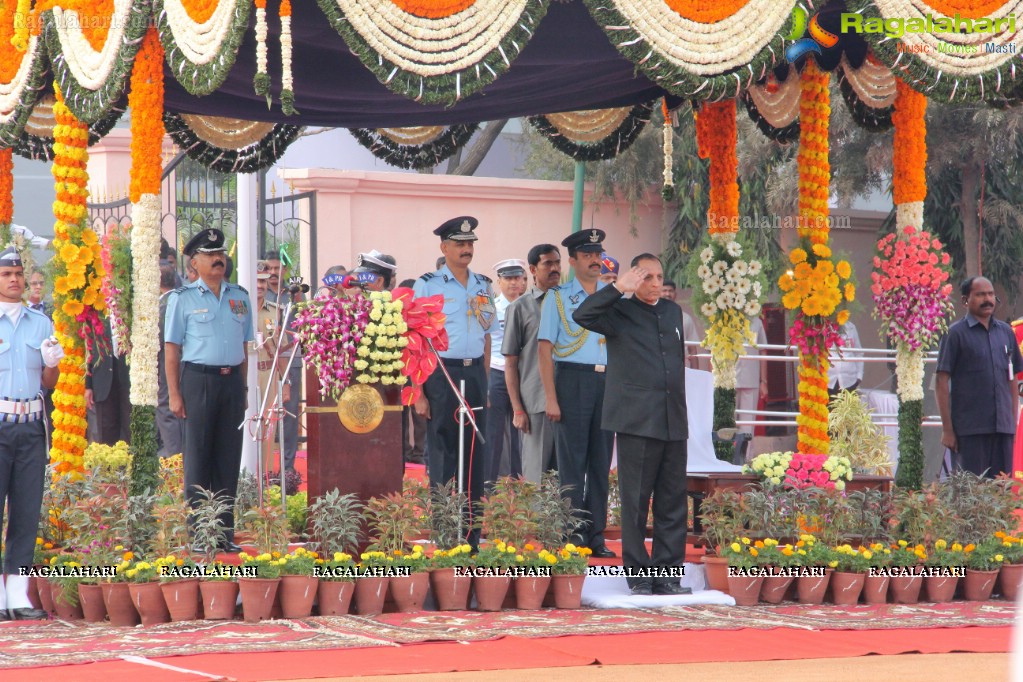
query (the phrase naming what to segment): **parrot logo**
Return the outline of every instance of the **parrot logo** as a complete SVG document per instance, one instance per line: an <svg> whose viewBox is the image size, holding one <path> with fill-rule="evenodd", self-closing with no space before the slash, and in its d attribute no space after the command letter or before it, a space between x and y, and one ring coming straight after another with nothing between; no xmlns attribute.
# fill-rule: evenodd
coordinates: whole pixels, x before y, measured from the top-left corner
<svg viewBox="0 0 1023 682"><path fill-rule="evenodd" d="M839 42L839 37L833 33L821 27L816 14L811 19L806 9L800 5L793 7L791 30L785 38L792 43L785 49L786 60L790 63L794 63L801 57L810 52L821 54L824 49L833 47Z"/></svg>

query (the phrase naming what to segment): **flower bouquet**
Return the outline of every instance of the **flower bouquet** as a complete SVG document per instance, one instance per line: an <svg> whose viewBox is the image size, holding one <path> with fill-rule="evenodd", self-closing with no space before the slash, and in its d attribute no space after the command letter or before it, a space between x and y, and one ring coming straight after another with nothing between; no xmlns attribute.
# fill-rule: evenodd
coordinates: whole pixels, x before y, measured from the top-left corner
<svg viewBox="0 0 1023 682"><path fill-rule="evenodd" d="M402 395L402 404L410 406L421 396L421 387L436 368L438 360L430 348L431 344L435 350L442 351L448 349L448 337L445 327L446 317L443 311L443 296L415 297L411 288L397 288L392 293L392 299L402 304L401 311L407 328L406 335L407 343L403 349L401 359L404 364L403 374L409 378L411 384L403 386Z"/></svg>
<svg viewBox="0 0 1023 682"><path fill-rule="evenodd" d="M111 227L102 240L101 262L109 276L103 280L101 292L106 305L111 322L112 333L116 336L121 354L129 358L131 354L132 303L132 269L131 234L128 225L116 225Z"/></svg>
<svg viewBox="0 0 1023 682"><path fill-rule="evenodd" d="M362 297L346 298L324 294L308 302L300 303L295 318L296 333L318 374L321 398L330 397L337 401L355 377L357 353L373 307L370 300Z"/></svg>
<svg viewBox="0 0 1023 682"><path fill-rule="evenodd" d="M789 257L792 268L779 278L779 287L783 294L782 303L786 309L794 311L796 318L789 331L790 339L804 357L826 356L832 346L841 347L838 327L848 321L850 314L848 306L855 298L855 285L852 280L852 269L850 263L844 259L833 263L831 249L823 244L812 244L805 238L800 246L792 250Z"/></svg>
<svg viewBox="0 0 1023 682"><path fill-rule="evenodd" d="M405 364L401 359L403 354L402 350L409 344L405 335L409 328L401 315L404 304L403 300L392 300L391 291L369 292L369 297L372 306L369 312L369 322L365 328L356 353L358 357L353 365L359 373L354 379L360 384L379 383L386 385L404 385L408 381L403 372Z"/></svg>
<svg viewBox="0 0 1023 682"><path fill-rule="evenodd" d="M754 473L761 477L764 484L797 489L818 488L829 490L844 490L847 482L853 479L852 463L845 457L787 452L763 453L756 457L743 469L744 473Z"/></svg>

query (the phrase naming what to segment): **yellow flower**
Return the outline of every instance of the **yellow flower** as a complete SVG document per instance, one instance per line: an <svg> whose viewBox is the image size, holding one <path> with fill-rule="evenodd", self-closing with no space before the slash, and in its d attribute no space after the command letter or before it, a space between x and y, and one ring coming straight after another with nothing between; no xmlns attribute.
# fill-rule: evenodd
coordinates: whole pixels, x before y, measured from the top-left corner
<svg viewBox="0 0 1023 682"><path fill-rule="evenodd" d="M849 319L850 315L849 310L843 310L839 311L836 317L836 321L839 325L843 325L847 323Z"/></svg>
<svg viewBox="0 0 1023 682"><path fill-rule="evenodd" d="M855 286L851 283L847 283L844 288L844 294L846 301L851 302L855 300Z"/></svg>
<svg viewBox="0 0 1023 682"><path fill-rule="evenodd" d="M61 309L63 313L70 317L76 317L83 312L84 308L82 302L73 299L65 302Z"/></svg>
<svg viewBox="0 0 1023 682"><path fill-rule="evenodd" d="M812 247L813 252L820 258L829 258L831 255L831 249L823 244L813 244Z"/></svg>
<svg viewBox="0 0 1023 682"><path fill-rule="evenodd" d="M732 551L737 553L741 551L741 545L737 542L733 542L731 545L731 549Z"/></svg>
<svg viewBox="0 0 1023 682"><path fill-rule="evenodd" d="M801 248L797 248L792 250L790 254L790 261L794 264L802 263L806 261L808 255L806 251Z"/></svg>
<svg viewBox="0 0 1023 682"><path fill-rule="evenodd" d="M1002 554L998 554L994 556L994 560L999 563L1001 563L1005 560Z"/></svg>
<svg viewBox="0 0 1023 682"><path fill-rule="evenodd" d="M837 263L836 268L836 273L843 279L848 279L851 275L851 266L848 261L842 260Z"/></svg>
<svg viewBox="0 0 1023 682"><path fill-rule="evenodd" d="M943 550L947 548L947 543L944 539L940 539L935 542L935 548L939 550Z"/></svg>

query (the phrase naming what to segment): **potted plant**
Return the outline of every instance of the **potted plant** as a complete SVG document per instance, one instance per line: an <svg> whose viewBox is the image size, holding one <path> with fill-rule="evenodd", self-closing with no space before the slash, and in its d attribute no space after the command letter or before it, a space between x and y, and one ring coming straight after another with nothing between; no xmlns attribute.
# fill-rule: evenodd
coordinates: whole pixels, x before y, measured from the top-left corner
<svg viewBox="0 0 1023 682"><path fill-rule="evenodd" d="M501 539L482 545L475 558L475 568L473 578L473 586L479 611L501 611L511 583L511 576L508 570L514 563L517 552L515 546L506 543Z"/></svg>
<svg viewBox="0 0 1023 682"><path fill-rule="evenodd" d="M140 615L143 627L171 621L170 616L158 579L162 568L168 565L168 560L162 557L152 562L143 559L134 561L124 572L125 579L128 584L129 592L132 602Z"/></svg>
<svg viewBox="0 0 1023 682"><path fill-rule="evenodd" d="M1000 531L994 536L1002 542L1002 552L1005 562L1001 568L999 576L999 591L1003 598L1015 602L1020 586L1023 582L1023 541L1019 538Z"/></svg>
<svg viewBox="0 0 1023 682"><path fill-rule="evenodd" d="M800 574L796 581L798 601L804 604L820 605L823 601L830 579L831 573L837 564L833 552L828 545L809 534L803 534L796 544L796 551L804 568L809 570Z"/></svg>
<svg viewBox="0 0 1023 682"><path fill-rule="evenodd" d="M963 550L963 545L957 542L950 544L944 538L938 538L924 563L929 570L924 582L928 602L942 603L951 601L954 596L959 579L958 572L966 563L966 556Z"/></svg>
<svg viewBox="0 0 1023 682"><path fill-rule="evenodd" d="M432 487L430 491L429 515L431 519L430 538L435 547L430 566L430 582L439 610L466 610L472 583L471 573L468 569L472 566L471 546L464 543L465 534L470 525L466 514L468 499L466 494L458 489L457 482L452 480L443 485Z"/></svg>
<svg viewBox="0 0 1023 682"><path fill-rule="evenodd" d="M48 562L51 572L49 578L44 582L50 587L52 599L57 616L64 620L82 620L84 616L80 601L78 588L84 576L81 572L82 564L79 556L71 553L53 555Z"/></svg>
<svg viewBox="0 0 1023 682"><path fill-rule="evenodd" d="M336 488L323 494L309 506L308 515L312 541L317 552L325 557L332 557L338 553L350 553L355 551L363 536L363 515L364 507L353 493L342 494Z"/></svg>
<svg viewBox="0 0 1023 682"><path fill-rule="evenodd" d="M130 479L130 471L132 456L128 444L124 441L119 441L112 446L97 442L91 443L85 449L83 459L83 465L86 470L94 473L95 477L94 483L97 487L97 492L113 497L119 496L124 497L127 493L127 484Z"/></svg>
<svg viewBox="0 0 1023 682"><path fill-rule="evenodd" d="M355 579L357 568L351 555L343 552L336 552L328 559L317 559L317 572L319 579L317 598L319 612L320 616L331 616L344 615L348 613L354 592Z"/></svg>
<svg viewBox="0 0 1023 682"><path fill-rule="evenodd" d="M924 545L920 544L912 545L905 539L900 539L891 548L890 572L891 576L889 585L893 603L901 604L911 604L919 602L919 596L923 583L923 578L920 569L927 556Z"/></svg>
<svg viewBox="0 0 1023 682"><path fill-rule="evenodd" d="M734 598L737 606L752 606L758 603L764 577L760 569L759 550L748 537L742 537L722 547L722 557L727 560L729 572L728 577L729 594Z"/></svg>
<svg viewBox="0 0 1023 682"><path fill-rule="evenodd" d="M117 626L134 626L140 624L139 614L132 599L128 586L126 572L131 566L134 559L133 551L124 551L122 545L114 548L123 552L121 561L114 568L114 575L101 583L103 597L110 623Z"/></svg>
<svg viewBox="0 0 1023 682"><path fill-rule="evenodd" d="M552 567L552 581L555 607L561 609L576 609L581 607L581 593L588 569L588 558L593 552L587 547L578 547L574 544L568 543L558 551L558 561Z"/></svg>
<svg viewBox="0 0 1023 682"><path fill-rule="evenodd" d="M317 594L319 578L313 574L319 558L316 552L310 552L301 546L290 553L280 558L280 573L281 577L279 591L283 618L305 618L311 615L313 602Z"/></svg>
<svg viewBox="0 0 1023 682"><path fill-rule="evenodd" d="M830 402L828 416L828 428L830 439L830 454L834 456L845 457L857 473L891 476L892 467L888 447L888 436L873 422L873 409L869 409L858 393L850 391L842 391Z"/></svg>
<svg viewBox="0 0 1023 682"><path fill-rule="evenodd" d="M359 615L378 615L383 612L384 603L386 598L389 579L393 573L394 557L382 551L376 550L370 550L361 554L354 590L354 596L356 611Z"/></svg>
<svg viewBox="0 0 1023 682"><path fill-rule="evenodd" d="M253 556L243 552L239 554L243 574L237 579L242 603L243 617L246 622L259 622L270 618L280 581L282 561L280 554L267 552Z"/></svg>
<svg viewBox="0 0 1023 682"><path fill-rule="evenodd" d="M516 554L514 567L516 571L513 583L515 591L517 609L534 610L541 608L551 582L552 569L557 563L557 556L545 549L538 549L530 543L526 543L521 552Z"/></svg>
<svg viewBox="0 0 1023 682"><path fill-rule="evenodd" d="M864 581L863 594L864 601L868 604L882 604L887 602L887 597L890 580L888 569L892 561L892 550L882 542L873 543L868 547L869 553L863 553L868 563L868 570Z"/></svg>
<svg viewBox="0 0 1023 682"><path fill-rule="evenodd" d="M252 542L264 553L277 553L278 557L288 552L289 536L289 524L286 514L281 508L280 502L274 504L267 498L264 503L247 510L243 514L243 521L246 527L250 529L252 534Z"/></svg>
<svg viewBox="0 0 1023 682"><path fill-rule="evenodd" d="M49 565L50 559L59 551L54 548L53 543L45 540L41 537L37 537L34 548L32 564L35 569L29 577L28 594L34 608L41 608L50 613L56 613L49 583L45 578L38 577L39 569ZM38 600L39 604L32 600L33 596Z"/></svg>
<svg viewBox="0 0 1023 682"><path fill-rule="evenodd" d="M854 547L848 544L843 544L834 548L834 555L837 565L830 579L830 583L833 602L839 605L855 605L859 600L874 555L872 551L862 546Z"/></svg>
<svg viewBox="0 0 1023 682"><path fill-rule="evenodd" d="M167 554L163 559L158 577L161 589L171 620L175 622L193 620L197 619L201 605L199 576L203 573L194 560L185 551L178 554Z"/></svg>
<svg viewBox="0 0 1023 682"><path fill-rule="evenodd" d="M421 611L430 586L430 578L427 570L429 566L429 560L424 553L421 544L414 544L411 551L395 556L394 567L396 573L389 578L389 585L390 593L399 612L412 612Z"/></svg>
<svg viewBox="0 0 1023 682"><path fill-rule="evenodd" d="M202 556L204 565L213 565L219 547L224 546L227 540L226 531L221 522L221 518L230 512L231 507L228 499L224 496L205 489L199 489L197 497L197 501L191 512L191 523L192 545L193 551Z"/></svg>
<svg viewBox="0 0 1023 682"><path fill-rule="evenodd" d="M218 560L202 566L202 575L199 586L203 609L203 616L205 620L228 620L234 618L240 586L237 580L238 573L236 566L224 564Z"/></svg>
<svg viewBox="0 0 1023 682"><path fill-rule="evenodd" d="M552 551L565 545L580 526L578 511L573 509L568 494L569 487L560 485L557 472L544 472L539 488L533 494L535 502L534 516L535 522L535 540L542 547Z"/></svg>
<svg viewBox="0 0 1023 682"><path fill-rule="evenodd" d="M747 515L741 493L734 490L718 488L701 502L701 522L708 553L702 557L706 572L708 589L728 592L727 561L722 554L722 547L746 533Z"/></svg>
<svg viewBox="0 0 1023 682"><path fill-rule="evenodd" d="M522 479L505 476L496 481L490 494L480 500L480 526L484 535L491 540L499 539L514 547L521 547L536 538L538 497L537 485Z"/></svg>
<svg viewBox="0 0 1023 682"><path fill-rule="evenodd" d="M764 576L759 597L762 602L773 604L781 603L796 577L792 569L799 569L801 562L801 556L796 551L794 546L790 544L781 545L775 538L767 538L762 541L763 547L759 549L759 563L769 569L768 575Z"/></svg>
<svg viewBox="0 0 1023 682"><path fill-rule="evenodd" d="M966 555L966 575L963 581L963 597L969 601L986 601L990 598L1005 557L1001 540L993 536L976 545L970 544L965 545L963 550Z"/></svg>

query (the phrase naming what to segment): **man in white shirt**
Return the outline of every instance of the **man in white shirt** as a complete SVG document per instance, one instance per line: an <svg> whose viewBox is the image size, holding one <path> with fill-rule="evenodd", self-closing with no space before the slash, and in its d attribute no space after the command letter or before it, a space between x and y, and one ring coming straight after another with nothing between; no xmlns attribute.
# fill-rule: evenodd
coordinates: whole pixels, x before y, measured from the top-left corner
<svg viewBox="0 0 1023 682"><path fill-rule="evenodd" d="M737 362L736 379L736 399L737 421L752 421L754 416L744 411L757 409L760 399L767 397L767 369L765 360L742 359ZM756 347L745 345L743 351L744 355L760 356L760 351L756 348L767 343L766 332L760 317L751 320L751 330L756 338ZM753 435L753 425L741 425L737 427L739 431Z"/></svg>
<svg viewBox="0 0 1023 682"><path fill-rule="evenodd" d="M862 348L856 327L850 320L844 325L839 327L839 334L842 340L842 345L840 351L844 359L834 361L828 371L828 388L829 396L833 398L841 391L855 391L859 386L863 378L864 366L863 362L854 362L847 359L861 357L862 353L856 352L852 349Z"/></svg>
<svg viewBox="0 0 1023 682"><path fill-rule="evenodd" d="M511 476L518 477L522 475L522 466L519 433L513 426L513 410L505 380L505 358L502 352L507 307L525 292L527 264L521 259L507 259L497 263L494 268L498 276L497 282L500 293L495 299L497 321L491 328L491 348L489 383L489 410L486 433L487 446L485 481L489 484L498 479L506 437L509 442L509 467Z"/></svg>

